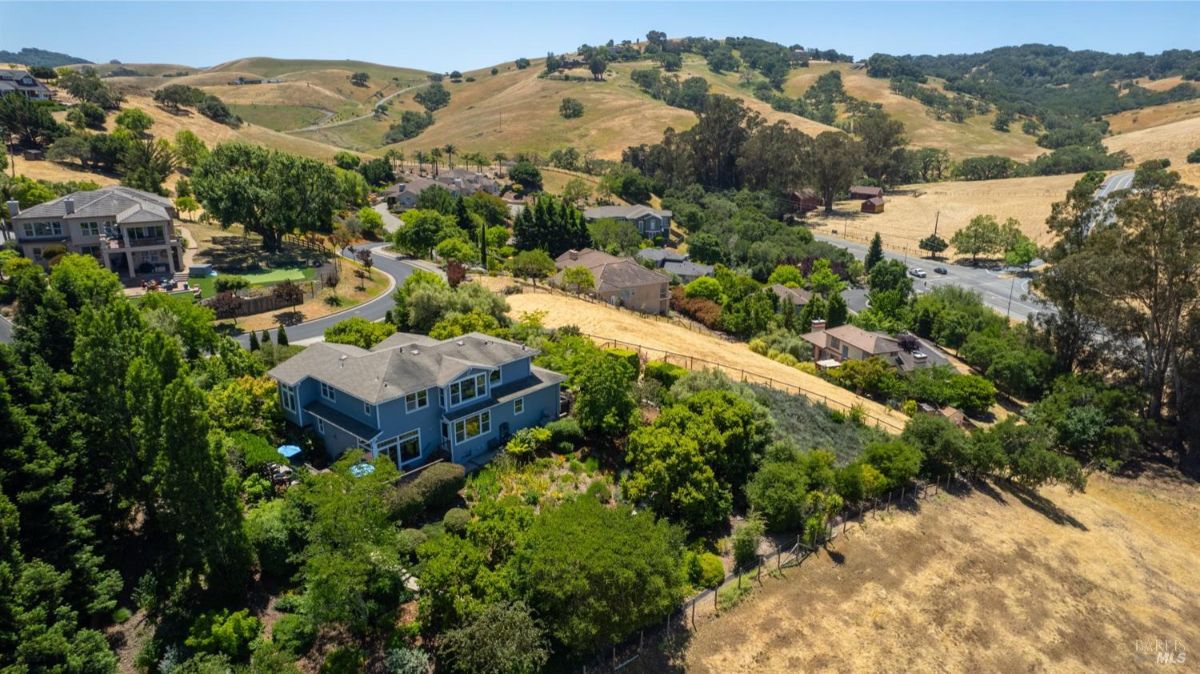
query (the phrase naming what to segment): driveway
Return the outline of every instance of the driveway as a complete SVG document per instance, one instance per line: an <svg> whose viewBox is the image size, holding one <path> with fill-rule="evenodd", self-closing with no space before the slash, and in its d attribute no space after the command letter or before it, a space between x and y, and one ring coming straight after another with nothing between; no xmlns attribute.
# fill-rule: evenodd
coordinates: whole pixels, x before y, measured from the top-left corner
<svg viewBox="0 0 1200 674"><path fill-rule="evenodd" d="M1097 198L1105 198L1117 191L1131 188L1134 178L1135 172L1131 170L1115 173L1107 178L1098 191L1096 195Z"/></svg>
<svg viewBox="0 0 1200 674"><path fill-rule="evenodd" d="M1004 270L996 272L985 269L934 261L896 253L884 250L884 258L902 261L910 268L921 267L928 275L926 279L913 278L914 292L923 293L943 285L955 285L979 292L985 304L1000 313L1009 315L1016 320L1025 321L1036 312L1052 310L1038 300L1029 297L1029 279L1021 276L1020 270ZM822 234L814 233L815 238L846 249L860 259L865 258L868 249L867 245L848 241ZM935 274L931 269L936 266L941 266L949 270L947 275Z"/></svg>
<svg viewBox="0 0 1200 674"><path fill-rule="evenodd" d="M0 343L11 343L13 338L13 325L5 316L0 316Z"/></svg>
<svg viewBox="0 0 1200 674"><path fill-rule="evenodd" d="M381 217L383 221L385 230L390 234L395 232L404 224L402 220L393 214L388 208L386 201L374 204L373 208Z"/></svg>
<svg viewBox="0 0 1200 674"><path fill-rule="evenodd" d="M371 321L379 321L384 319L387 313L394 305L390 290L376 298L347 310L324 317L287 327L288 343L298 343L308 341L320 341L323 337L325 329L343 320L353 317L361 317ZM394 254L382 252L382 248L388 243L376 243L364 246L373 250L374 263L373 268L391 276L397 285L401 284L416 268L425 268L414 261L401 259ZM249 334L245 333L235 338L244 347L249 347ZM277 341L278 329L268 330L273 341ZM352 259L353 254L343 252L343 256Z"/></svg>

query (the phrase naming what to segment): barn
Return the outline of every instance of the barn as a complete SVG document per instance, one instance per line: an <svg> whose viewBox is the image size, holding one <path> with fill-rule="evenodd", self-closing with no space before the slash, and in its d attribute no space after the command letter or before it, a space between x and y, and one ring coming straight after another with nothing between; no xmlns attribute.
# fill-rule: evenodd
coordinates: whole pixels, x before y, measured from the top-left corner
<svg viewBox="0 0 1200 674"><path fill-rule="evenodd" d="M864 200L883 196L883 191L881 187L857 185L851 187L849 193L850 198Z"/></svg>
<svg viewBox="0 0 1200 674"><path fill-rule="evenodd" d="M884 212L884 201L883 197L879 196L863 200L861 207L861 212L875 214Z"/></svg>

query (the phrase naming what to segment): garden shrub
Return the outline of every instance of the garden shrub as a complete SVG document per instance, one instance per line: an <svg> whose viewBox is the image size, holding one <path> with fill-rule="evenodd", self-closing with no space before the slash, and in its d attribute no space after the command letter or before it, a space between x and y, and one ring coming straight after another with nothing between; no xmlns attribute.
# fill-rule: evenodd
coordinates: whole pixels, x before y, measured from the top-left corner
<svg viewBox="0 0 1200 674"><path fill-rule="evenodd" d="M682 287L676 286L671 289L671 298L670 303L671 309L688 317L712 329L719 329L722 310L721 305L711 300L699 297L691 298L687 297Z"/></svg>
<svg viewBox="0 0 1200 674"><path fill-rule="evenodd" d="M365 662L365 657L362 651L356 647L346 646L333 651L327 656L320 669L320 674L361 674Z"/></svg>
<svg viewBox="0 0 1200 674"><path fill-rule="evenodd" d="M247 511L244 526L248 540L264 575L280 580L288 580L296 570L291 560L294 554L304 545L298 529L299 523L295 513L285 499L269 500Z"/></svg>
<svg viewBox="0 0 1200 674"><path fill-rule="evenodd" d="M693 586L704 588L715 588L725 579L725 570L722 558L710 552L703 552L689 556L688 567L689 580Z"/></svg>
<svg viewBox="0 0 1200 674"><path fill-rule="evenodd" d="M550 446L552 435L551 431L543 427L531 427L517 430L504 448L509 456L520 459L530 458L533 454Z"/></svg>
<svg viewBox="0 0 1200 674"><path fill-rule="evenodd" d="M279 463L283 460L269 440L261 436L245 431L233 431L229 436L240 455L246 472L257 472L269 463Z"/></svg>
<svg viewBox="0 0 1200 674"><path fill-rule="evenodd" d="M281 650L297 657L304 655L311 648L316 636L316 626L309 617L299 614L288 614L281 617L274 625L272 629L272 640Z"/></svg>
<svg viewBox="0 0 1200 674"><path fill-rule="evenodd" d="M397 548L400 554L405 557L412 558L415 554L418 547L429 538L422 530L413 528L404 528L397 535Z"/></svg>
<svg viewBox="0 0 1200 674"><path fill-rule="evenodd" d="M433 512L452 505L457 498L458 493L465 484L465 470L463 466L447 462L443 462L426 468L414 479L394 489L388 494L387 503L392 516L401 520L415 518L423 512Z"/></svg>
<svg viewBox="0 0 1200 674"><path fill-rule="evenodd" d="M218 276L214 284L214 288L217 293L229 292L247 288L251 285L245 277L233 275L227 276Z"/></svg>
<svg viewBox="0 0 1200 674"><path fill-rule="evenodd" d="M611 491L608 485L603 480L596 480L591 483L586 490L586 495L593 498L602 503L608 503L611 499Z"/></svg>
<svg viewBox="0 0 1200 674"><path fill-rule="evenodd" d="M647 363L644 369L644 377L655 380L661 383L664 388L670 388L677 381L689 372L686 368L663 361L653 361Z"/></svg>
<svg viewBox="0 0 1200 674"><path fill-rule="evenodd" d="M192 625L185 643L187 647L197 651L215 654L223 654L234 660L241 660L249 655L251 642L256 639L262 627L261 621L257 618L250 616L248 608L236 612L224 611L202 613Z"/></svg>
<svg viewBox="0 0 1200 674"><path fill-rule="evenodd" d="M627 363L632 367L635 373L640 372L640 360L639 355L635 350L616 348L604 350L609 355Z"/></svg>
<svg viewBox="0 0 1200 674"><path fill-rule="evenodd" d="M583 432L577 420L571 416L548 423L545 427L551 434L550 445L554 450L565 453L572 451L584 438Z"/></svg>
<svg viewBox="0 0 1200 674"><path fill-rule="evenodd" d="M446 531L451 534L460 535L464 534L471 519L469 511L463 508L454 507L447 511L443 517L443 525Z"/></svg>

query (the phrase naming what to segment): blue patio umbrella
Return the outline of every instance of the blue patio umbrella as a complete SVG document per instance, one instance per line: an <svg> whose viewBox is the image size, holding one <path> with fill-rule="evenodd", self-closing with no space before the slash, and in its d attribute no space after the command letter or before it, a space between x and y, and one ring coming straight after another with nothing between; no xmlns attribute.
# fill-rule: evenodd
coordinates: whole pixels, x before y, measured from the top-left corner
<svg viewBox="0 0 1200 674"><path fill-rule="evenodd" d="M352 476L357 477L363 477L373 473L375 469L375 466L369 463L361 462L350 467L349 471Z"/></svg>
<svg viewBox="0 0 1200 674"><path fill-rule="evenodd" d="M295 445L282 445L277 448L277 451L280 455L289 460L301 453L301 448Z"/></svg>

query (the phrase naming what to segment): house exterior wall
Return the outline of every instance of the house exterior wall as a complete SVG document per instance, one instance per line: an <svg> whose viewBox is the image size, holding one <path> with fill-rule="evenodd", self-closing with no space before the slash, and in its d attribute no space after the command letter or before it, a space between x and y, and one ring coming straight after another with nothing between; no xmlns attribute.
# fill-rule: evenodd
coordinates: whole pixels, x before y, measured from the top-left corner
<svg viewBox="0 0 1200 674"><path fill-rule="evenodd" d="M322 437L327 453L331 459L359 446L359 438L329 419L318 425L316 414L303 411L306 405L319 402L373 429L371 452L384 451L379 447L388 440L419 430L420 455L403 461L401 468L407 470L425 464L442 448L449 450L453 461L460 463L481 457L518 429L543 424L558 417L560 385L549 385L522 396L524 408L520 414L515 412L515 400L496 401L492 396L491 369L473 368L454 380L459 381L484 373L487 390L486 396L449 408L449 386L425 389L427 402L424 407L408 412L405 396L386 401L371 409L364 408L364 401L336 389L333 402L321 395L321 383L310 376L293 387L296 404L289 410L287 387L279 386L284 416L291 423L308 428ZM491 415L490 430L474 438L455 443L454 421L443 423L446 415L461 419L464 409L472 409L471 416L487 408ZM528 378L531 374L530 357L500 365L501 379L499 385ZM317 427L324 426L323 434Z"/></svg>
<svg viewBox="0 0 1200 674"><path fill-rule="evenodd" d="M606 302L644 313L657 314L665 314L669 308L669 283L665 280L660 283L614 290L598 291L596 296Z"/></svg>
<svg viewBox="0 0 1200 674"><path fill-rule="evenodd" d="M173 222L169 220L139 223L132 225L117 225L111 217L18 217L12 221L18 244L24 256L45 267L49 264L40 254L50 245L62 245L70 253L94 255L108 268L123 276L135 275L140 264L147 262L167 265L167 269L173 272L179 270L182 260L182 246L176 238ZM129 238L128 229L148 229L161 228L162 235L139 240ZM47 234L27 233L26 224L42 229L57 226L61 234ZM101 234L114 228L118 236L113 242L102 241ZM113 265L114 258L121 264Z"/></svg>

